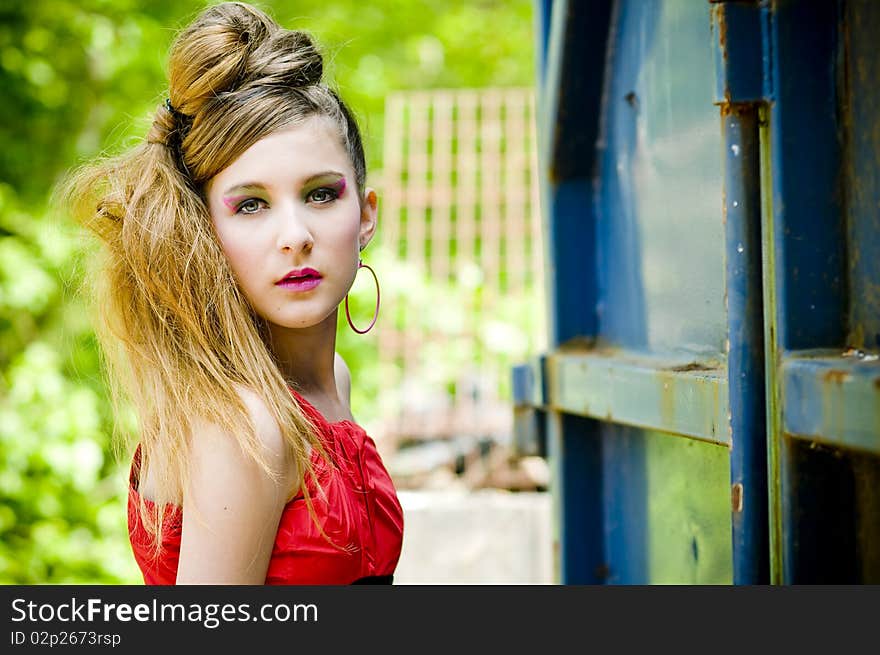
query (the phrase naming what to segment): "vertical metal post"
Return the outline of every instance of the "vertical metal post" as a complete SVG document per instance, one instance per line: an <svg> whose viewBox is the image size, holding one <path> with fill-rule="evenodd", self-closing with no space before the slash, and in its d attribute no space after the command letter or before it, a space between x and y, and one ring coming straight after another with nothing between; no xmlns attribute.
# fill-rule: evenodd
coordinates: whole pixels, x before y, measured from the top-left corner
<svg viewBox="0 0 880 655"><path fill-rule="evenodd" d="M728 326L728 378L731 442L731 489L734 584L765 584L769 582L768 538L766 424L761 235L760 151L757 107L732 106L722 112L722 131L725 154L725 192L724 196L726 236L726 291Z"/></svg>
<svg viewBox="0 0 880 655"><path fill-rule="evenodd" d="M725 224L725 291L728 327L727 351L728 363L731 499L734 584L765 584L769 582L769 555L763 286L762 263L761 145L758 112L763 102L762 29L762 10L756 2L713 2L712 25L715 33L716 103L720 106L724 173L723 213Z"/></svg>

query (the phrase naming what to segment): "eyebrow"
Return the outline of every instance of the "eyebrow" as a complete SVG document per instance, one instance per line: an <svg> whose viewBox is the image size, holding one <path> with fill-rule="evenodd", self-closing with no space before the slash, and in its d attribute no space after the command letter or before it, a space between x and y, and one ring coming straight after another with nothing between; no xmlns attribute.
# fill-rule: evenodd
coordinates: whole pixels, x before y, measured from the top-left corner
<svg viewBox="0 0 880 655"><path fill-rule="evenodd" d="M246 182L241 184L237 184L225 190L223 193L224 197L234 193L244 193L265 190L265 186L258 182ZM345 178L344 172L332 171L324 171L310 176L302 181L301 186L306 186L315 181L323 178L332 177Z"/></svg>

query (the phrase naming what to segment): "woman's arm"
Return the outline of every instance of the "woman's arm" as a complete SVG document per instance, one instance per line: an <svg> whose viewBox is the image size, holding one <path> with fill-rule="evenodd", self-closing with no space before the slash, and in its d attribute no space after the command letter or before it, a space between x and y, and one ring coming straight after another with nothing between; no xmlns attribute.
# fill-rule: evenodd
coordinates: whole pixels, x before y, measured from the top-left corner
<svg viewBox="0 0 880 655"><path fill-rule="evenodd" d="M253 393L241 391L242 398L250 413L262 445L274 469L285 473L278 482L273 481L239 446L236 439L214 424L203 424L192 440L189 484L183 498L184 514L177 584L264 584L281 514L294 479L293 465L288 459L279 427L260 399Z"/></svg>

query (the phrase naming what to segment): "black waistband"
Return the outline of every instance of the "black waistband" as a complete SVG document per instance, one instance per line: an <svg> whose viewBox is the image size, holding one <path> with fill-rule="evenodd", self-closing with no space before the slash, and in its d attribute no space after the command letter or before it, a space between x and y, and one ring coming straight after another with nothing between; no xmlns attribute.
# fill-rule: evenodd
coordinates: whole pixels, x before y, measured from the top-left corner
<svg viewBox="0 0 880 655"><path fill-rule="evenodd" d="M364 577L356 580L351 584L393 584L393 575L385 575L383 576L370 576Z"/></svg>

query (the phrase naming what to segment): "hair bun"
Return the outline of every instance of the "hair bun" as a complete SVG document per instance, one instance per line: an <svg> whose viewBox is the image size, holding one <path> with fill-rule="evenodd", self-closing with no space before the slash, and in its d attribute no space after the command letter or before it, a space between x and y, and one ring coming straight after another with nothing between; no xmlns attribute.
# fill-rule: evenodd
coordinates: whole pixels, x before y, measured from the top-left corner
<svg viewBox="0 0 880 655"><path fill-rule="evenodd" d="M271 18L261 11L245 3L231 2L210 7L202 12L176 39L169 58L169 88L171 101L176 110L187 115L194 115L203 104L223 92L233 90L239 86L247 75L249 56L273 34L281 29Z"/></svg>
<svg viewBox="0 0 880 655"><path fill-rule="evenodd" d="M304 32L284 29L262 11L244 3L230 2L210 7L201 13L176 39L169 61L171 102L177 111L193 117L207 103L224 94L263 85L300 87L320 83L323 73L323 58L311 37Z"/></svg>
<svg viewBox="0 0 880 655"><path fill-rule="evenodd" d="M320 83L323 73L323 58L311 37L305 32L280 29L274 33L259 46L251 52L247 65L246 86L263 85L291 86L298 87Z"/></svg>

